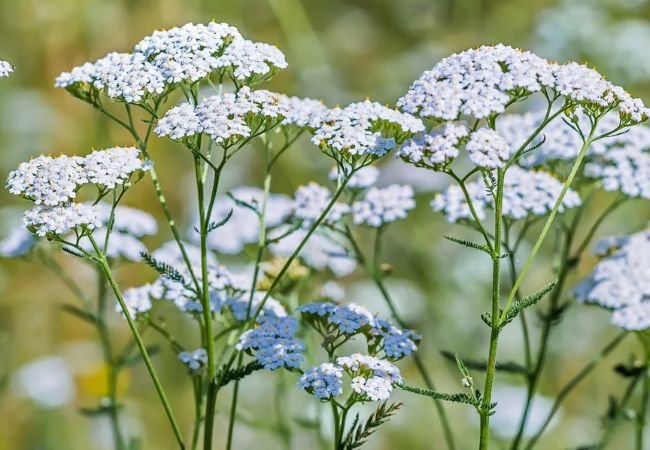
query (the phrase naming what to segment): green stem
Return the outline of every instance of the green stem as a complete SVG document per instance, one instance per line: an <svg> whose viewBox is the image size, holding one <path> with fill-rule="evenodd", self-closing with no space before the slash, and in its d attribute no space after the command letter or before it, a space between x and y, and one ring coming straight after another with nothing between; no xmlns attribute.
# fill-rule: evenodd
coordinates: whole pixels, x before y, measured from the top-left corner
<svg viewBox="0 0 650 450"><path fill-rule="evenodd" d="M636 428L636 450L643 450L646 448L644 444L648 410L650 407L650 342L644 340L643 342L645 355L643 371L641 375L643 379L642 384L642 393L640 401L639 409L637 413Z"/></svg>
<svg viewBox="0 0 650 450"><path fill-rule="evenodd" d="M258 216L258 225L259 229L257 251L247 308L246 315L246 321L250 317L263 257L266 249L267 236L266 221L266 211L271 185L271 173L270 171L272 164L268 163L266 173L264 180L262 202ZM230 413L226 449L230 450L232 446L238 399L239 386L240 380L238 379L234 384L232 401ZM270 143L265 140L266 146L266 156L268 161L271 154L271 150ZM237 363L237 367L240 368L243 362L243 353L240 352Z"/></svg>
<svg viewBox="0 0 650 450"><path fill-rule="evenodd" d="M549 215L539 236L517 279L509 295L498 323L502 323L504 321L508 311L519 289L544 241L552 225L565 197L581 167L585 156L590 145L593 140L593 136L595 129L595 124L589 135L584 142L580 150L575 162L555 204Z"/></svg>
<svg viewBox="0 0 650 450"><path fill-rule="evenodd" d="M119 370L115 363L113 352L108 330L105 319L107 302L106 279L101 269L98 268L98 300L96 316L96 325L100 339L103 356L108 372L108 382L107 391L109 402L109 416L116 450L122 450L126 447L119 423L117 396L117 386Z"/></svg>
<svg viewBox="0 0 650 450"><path fill-rule="evenodd" d="M511 446L512 450L518 449L521 442L532 403L546 359L552 326L555 322L555 315L569 275L575 266L575 262L580 258L599 227L608 215L624 202L619 199L612 203L597 219L587 233L575 252L571 253L572 246L579 223L583 213L584 206L578 210L570 226L566 231L566 236L562 243L560 268L558 274L558 280L549 300L549 305L544 317L539 350L535 363L531 370L528 381L528 389L526 401L517 434Z"/></svg>
<svg viewBox="0 0 650 450"><path fill-rule="evenodd" d="M608 418L606 427L600 442L596 447L599 450L603 450L607 448L607 445L612 437L617 424L621 418L621 412L625 411L629 402L632 399L635 388L641 380L642 376L635 376L630 382L623 396L616 409L616 413L614 417Z"/></svg>
<svg viewBox="0 0 650 450"><path fill-rule="evenodd" d="M492 293L491 297L492 309L492 324L490 336L489 352L486 372L485 385L483 393L483 400L479 409L480 421L480 427L479 450L486 450L489 446L489 438L490 434L489 425L489 420L491 413L491 403L492 391L496 369L496 362L500 325L498 320L500 291L500 272L501 250L502 219L503 197L505 170L498 168L497 175L497 187L495 195L495 203L494 242L492 254Z"/></svg>
<svg viewBox="0 0 650 450"><path fill-rule="evenodd" d="M100 267L103 272L119 303L143 360L153 382L171 426L180 449L185 449L181 432L174 415L171 406L160 381L141 336L125 302L119 287L113 275L109 264L104 254L102 254L97 244L92 235L87 235L94 249L97 254Z"/></svg>
<svg viewBox="0 0 650 450"><path fill-rule="evenodd" d="M373 264L369 265L350 229L346 227L345 234L351 245L355 253L357 258L365 268L380 292L394 319L401 328L409 328L398 311L396 306L384 282L382 274L379 269L380 245L377 241L381 240L381 232L378 230L375 236L375 251L373 257ZM446 443L449 450L456 450L453 434L450 423L443 404L440 399L433 399L441 424ZM416 351L412 356L418 371L428 389L435 391L435 385L430 374L420 356Z"/></svg>
<svg viewBox="0 0 650 450"><path fill-rule="evenodd" d="M340 417L337 405L333 402L331 402L332 411L335 428L334 445L334 450L340 450L341 431L340 424Z"/></svg>
<svg viewBox="0 0 650 450"><path fill-rule="evenodd" d="M564 400L597 366L597 365L613 351L628 334L626 331L620 333L611 341L586 365L563 387L557 396L555 401L548 415L540 428L531 439L526 446L526 450L532 449L540 438L548 426Z"/></svg>

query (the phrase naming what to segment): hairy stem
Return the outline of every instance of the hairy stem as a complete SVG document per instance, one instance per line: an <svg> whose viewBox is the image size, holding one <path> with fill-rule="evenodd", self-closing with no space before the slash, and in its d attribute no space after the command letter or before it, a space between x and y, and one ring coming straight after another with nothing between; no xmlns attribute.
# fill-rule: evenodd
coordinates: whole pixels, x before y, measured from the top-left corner
<svg viewBox="0 0 650 450"><path fill-rule="evenodd" d="M498 169L497 176L497 186L495 194L495 205L494 242L492 254L492 293L491 297L492 309L492 324L491 328L489 350L485 381L485 385L483 393L483 399L479 409L480 421L480 427L479 450L486 450L489 446L489 438L490 434L489 425L489 420L491 412L491 401L492 391L496 369L496 362L500 325L498 320L500 293L500 272L501 250L502 218L503 195L505 172L503 169Z"/></svg>

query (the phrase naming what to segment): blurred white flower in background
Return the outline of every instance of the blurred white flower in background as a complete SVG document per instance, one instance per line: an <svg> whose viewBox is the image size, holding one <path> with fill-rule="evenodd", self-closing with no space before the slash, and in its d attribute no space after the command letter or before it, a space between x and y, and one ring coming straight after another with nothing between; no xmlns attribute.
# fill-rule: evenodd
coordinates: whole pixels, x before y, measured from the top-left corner
<svg viewBox="0 0 650 450"><path fill-rule="evenodd" d="M50 409L63 407L72 402L75 396L75 388L72 374L64 359L56 356L49 356L34 360L24 365L15 372L12 381L16 392L22 397L27 398L43 409Z"/></svg>

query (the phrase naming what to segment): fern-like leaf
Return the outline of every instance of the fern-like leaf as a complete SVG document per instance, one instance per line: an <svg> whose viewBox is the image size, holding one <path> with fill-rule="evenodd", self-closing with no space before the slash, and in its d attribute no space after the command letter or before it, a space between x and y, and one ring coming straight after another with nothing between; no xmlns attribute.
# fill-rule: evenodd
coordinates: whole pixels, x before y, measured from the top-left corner
<svg viewBox="0 0 650 450"><path fill-rule="evenodd" d="M443 235L444 238L450 241L464 246L469 248L479 250L491 255L490 251L486 245L480 244L467 240L458 238L448 235Z"/></svg>
<svg viewBox="0 0 650 450"><path fill-rule="evenodd" d="M510 307L507 311L503 321L500 325L502 327L504 326L516 318L520 312L529 307L534 305L542 299L547 294L554 289L558 280L554 280L536 292L512 303Z"/></svg>
<svg viewBox="0 0 650 450"><path fill-rule="evenodd" d="M464 393L455 393L451 394L447 393L443 393L424 388L417 387L401 384L395 384L395 386L403 390L420 395L426 396L438 400L447 401L456 403L467 404L478 407L479 405L473 397Z"/></svg>
<svg viewBox="0 0 650 450"><path fill-rule="evenodd" d="M234 210L231 208L224 218L222 220L215 222L210 222L207 227L206 232L207 233L209 233L225 225L232 217Z"/></svg>
<svg viewBox="0 0 650 450"><path fill-rule="evenodd" d="M528 372L526 368L515 362L511 361L501 363L497 362L496 367L498 371L512 373L527 374ZM487 361L483 360L475 360L463 358L463 362L466 369L485 371L487 368ZM445 350L441 351L442 356L451 361L457 363L457 356L455 353Z"/></svg>
<svg viewBox="0 0 650 450"><path fill-rule="evenodd" d="M389 420L401 407L403 403L393 403L389 405L383 401L370 416L364 424L359 423L358 416L355 420L350 430L346 436L341 446L341 450L352 450L361 447L376 430L380 426Z"/></svg>
<svg viewBox="0 0 650 450"><path fill-rule="evenodd" d="M161 261L159 261L154 258L149 254L145 252L141 252L141 255L145 261L147 265L148 265L161 275L173 281L179 282L183 284L187 284L182 274L176 269L170 265Z"/></svg>
<svg viewBox="0 0 650 450"><path fill-rule="evenodd" d="M261 369L263 366L256 361L250 363L239 368L231 369L225 371L220 369L215 377L219 387L222 387L230 383L230 382L240 380L256 371Z"/></svg>

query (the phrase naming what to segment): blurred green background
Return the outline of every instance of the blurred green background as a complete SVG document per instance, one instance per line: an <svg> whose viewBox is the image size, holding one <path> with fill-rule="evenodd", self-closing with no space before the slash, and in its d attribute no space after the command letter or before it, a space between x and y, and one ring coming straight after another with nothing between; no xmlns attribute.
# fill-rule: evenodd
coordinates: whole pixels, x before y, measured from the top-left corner
<svg viewBox="0 0 650 450"><path fill-rule="evenodd" d="M291 66L262 87L319 99L332 106L366 98L393 104L413 80L447 54L473 46L500 42L533 50L551 59L573 59L589 64L647 101L650 93L650 2L643 0L437 0L0 0L0 56L17 66L12 77L0 81L0 176L4 176L21 161L42 153L87 153L90 149L130 144L129 137L87 106L52 85L58 73L112 51L125 51L154 29L214 19L236 25L247 38L273 43L284 51ZM78 414L79 408L96 406L103 393L103 367L92 328L61 311L61 303L73 301L64 286L47 270L25 261L0 261L0 450L89 450L111 448L108 422ZM487 307L488 266L479 257L440 239L449 227L425 205L435 189L443 185L443 179L386 160L384 181L413 182L420 190L418 211L388 231L385 260L396 267L389 283L407 320L425 336L421 350L438 386L447 392L461 389L455 367L439 355L441 349L460 351L466 357L482 358L487 352L487 330L478 317ZM315 405L305 406L306 395L292 388L296 380L286 374L253 377L244 391L235 447L245 449L282 448L273 411L276 400L285 406L289 420L314 416ZM627 348L618 349L567 401L541 449L565 449L593 441L610 395L620 395L624 385L611 369L636 349L630 339ZM575 305L558 328L551 347L551 361L542 380L541 393L550 398L616 332L608 324L607 313ZM136 366L121 379L126 426L143 437L145 449L174 449L174 443L145 369ZM445 449L433 406L427 399L398 394L407 406L365 447L369 449ZM192 212L188 158L172 145L154 139L153 154L173 210L182 223ZM62 376L69 380L60 406L51 408L27 398L20 386L24 365L52 355L65 363ZM311 178L324 182L330 163L305 139L283 162L273 190L288 193ZM185 430L192 420L191 390L183 368L166 350L156 357ZM598 235L629 233L643 228L650 217L648 203L632 202L615 214ZM460 449L474 448L478 426L469 407L448 406ZM251 149L228 173L227 185L260 184L255 149ZM384 311L383 303L360 275L344 279L350 301L361 302L377 312ZM142 182L127 197L126 202L160 216L150 183ZM522 358L520 330L515 326L503 336L500 355L507 360ZM152 271L133 265L119 269L120 282L126 287L152 278ZM25 204L1 192L2 228L6 229ZM79 282L93 289L93 272L62 255L59 260ZM500 407L511 413L521 407L521 391L505 389ZM538 286L549 279L552 262L546 255L529 279ZM314 443L309 431L294 424L293 448L309 448ZM117 343L125 340L129 332L116 314L111 323ZM421 384L416 372L407 361L401 364L411 384ZM518 386L519 379L500 374L498 386ZM146 242L151 249L168 238L164 225L161 236ZM224 431L226 417L223 407L217 420L218 436ZM615 448L627 449L626 430L622 429ZM42 384L58 375L44 371L37 377ZM585 259L578 273L586 274L594 260ZM278 385L284 384L281 400L273 397ZM507 422L500 433L508 437ZM497 432L494 448L500 448Z"/></svg>

